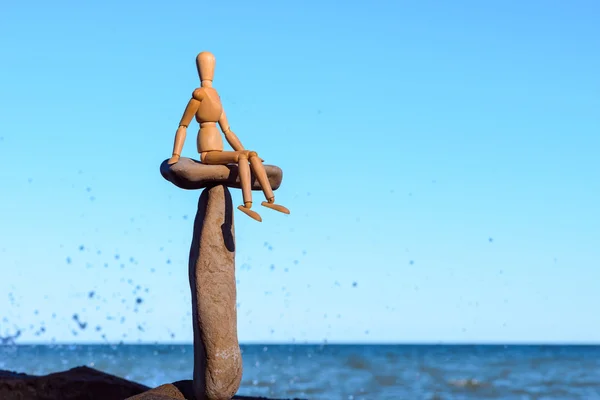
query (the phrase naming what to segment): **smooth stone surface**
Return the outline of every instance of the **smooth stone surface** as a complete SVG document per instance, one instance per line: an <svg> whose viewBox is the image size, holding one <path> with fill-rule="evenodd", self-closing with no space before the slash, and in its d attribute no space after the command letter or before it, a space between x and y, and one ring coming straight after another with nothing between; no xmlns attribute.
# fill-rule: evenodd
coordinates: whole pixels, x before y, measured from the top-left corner
<svg viewBox="0 0 600 400"><path fill-rule="evenodd" d="M233 164L227 165L208 165L189 158L181 158L178 162L170 166L165 159L161 165L160 170L161 174L164 178L180 188L189 190L205 188L212 185L219 184L234 188L241 188L239 179L238 166ZM283 172L279 167L271 165L264 165L270 183L273 190L277 190L281 184L283 176ZM252 172L252 190L262 190L254 174Z"/></svg>
<svg viewBox="0 0 600 400"><path fill-rule="evenodd" d="M230 399L238 390L242 376L242 360L237 333L237 317L235 263L235 248L233 210L231 194L223 184L205 189L199 199L189 260L189 277L192 296L192 313L194 337L194 392L197 400L211 400Z"/></svg>

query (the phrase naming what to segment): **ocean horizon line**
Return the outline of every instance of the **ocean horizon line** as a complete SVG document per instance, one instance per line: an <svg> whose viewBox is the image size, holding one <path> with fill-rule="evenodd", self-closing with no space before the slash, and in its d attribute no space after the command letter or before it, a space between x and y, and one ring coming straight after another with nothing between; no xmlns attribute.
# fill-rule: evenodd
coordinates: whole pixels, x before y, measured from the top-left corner
<svg viewBox="0 0 600 400"><path fill-rule="evenodd" d="M533 341L495 342L462 342L458 341L414 342L409 341L401 342L389 342L327 341L306 341L300 342L296 341L276 342L248 341L238 343L242 346L357 346L367 347L386 346L419 347L432 347L436 346L455 347L570 347L600 347L600 342L555 342ZM193 342L188 342L134 341L122 341L114 342L104 341L80 342L58 341L49 342L35 341L17 342L0 344L0 346L193 346Z"/></svg>

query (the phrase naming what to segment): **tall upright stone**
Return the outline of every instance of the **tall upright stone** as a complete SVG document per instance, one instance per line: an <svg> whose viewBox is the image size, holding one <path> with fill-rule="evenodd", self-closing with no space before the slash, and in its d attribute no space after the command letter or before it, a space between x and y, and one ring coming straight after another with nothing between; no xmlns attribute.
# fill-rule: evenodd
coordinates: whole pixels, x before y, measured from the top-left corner
<svg viewBox="0 0 600 400"><path fill-rule="evenodd" d="M229 187L240 188L240 182L237 167L233 165L206 165L190 159L182 158L176 164L170 165L166 161L161 164L161 173L164 178L181 188L189 190L203 189L199 199L197 212L195 220L189 260L189 276L192 301L192 321L194 336L194 360L193 387L196 400L230 400L239 388L242 376L242 360L237 331L237 305L235 270L235 242L234 211ZM265 166L271 186L275 190L280 186L282 179L282 170L274 166ZM260 184L252 176L252 190L261 190Z"/></svg>

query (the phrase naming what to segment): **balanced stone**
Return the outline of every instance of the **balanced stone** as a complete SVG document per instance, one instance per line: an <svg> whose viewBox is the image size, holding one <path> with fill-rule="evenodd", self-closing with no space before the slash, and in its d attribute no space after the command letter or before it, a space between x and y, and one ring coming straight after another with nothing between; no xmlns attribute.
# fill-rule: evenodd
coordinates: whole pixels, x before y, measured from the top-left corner
<svg viewBox="0 0 600 400"><path fill-rule="evenodd" d="M194 361L193 384L194 395L197 400L212 400L231 399L239 388L242 375L242 361L237 332L237 312L235 266L235 239L233 203L228 187L239 188L239 178L236 165L206 165L194 160L182 158L172 166L163 161L160 170L164 178L181 188L188 189L204 189L200 196L194 225L189 262L189 278L192 297L194 344ZM282 171L279 167L264 165L273 190L280 186L282 179ZM253 176L252 190L261 190L260 186Z"/></svg>
<svg viewBox="0 0 600 400"><path fill-rule="evenodd" d="M238 172L238 166L234 164L224 165L208 165L192 159L186 158L181 158L178 162L170 166L166 160L160 165L160 172L164 178L180 188L189 190L205 188L209 186L222 185L232 188L241 188L240 178ZM283 176L282 170L279 167L271 165L264 165L272 189L275 190L279 188L281 184ZM251 178L252 186L252 190L263 190L252 172Z"/></svg>

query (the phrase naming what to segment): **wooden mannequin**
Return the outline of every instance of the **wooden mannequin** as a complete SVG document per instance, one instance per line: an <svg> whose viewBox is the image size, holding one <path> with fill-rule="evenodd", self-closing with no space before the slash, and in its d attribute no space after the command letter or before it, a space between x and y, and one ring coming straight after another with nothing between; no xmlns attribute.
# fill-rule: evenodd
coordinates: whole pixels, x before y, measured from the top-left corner
<svg viewBox="0 0 600 400"><path fill-rule="evenodd" d="M237 208L257 221L262 221L260 215L251 209L252 203L251 180L251 167L262 189L267 200L260 203L264 206L289 215L290 211L285 207L274 203L275 198L261 159L256 152L247 150L242 145L235 133L231 130L221 103L219 94L212 86L215 67L215 56L209 52L201 52L196 59L198 72L201 82L201 87L194 90L185 110L176 133L172 158L168 159L168 164L178 163L186 136L187 128L194 115L200 126L197 138L197 148L200 155L200 161L205 164L217 164L224 165L232 163L238 164L244 204ZM218 123L227 141L234 151L224 151L223 140L216 126Z"/></svg>

